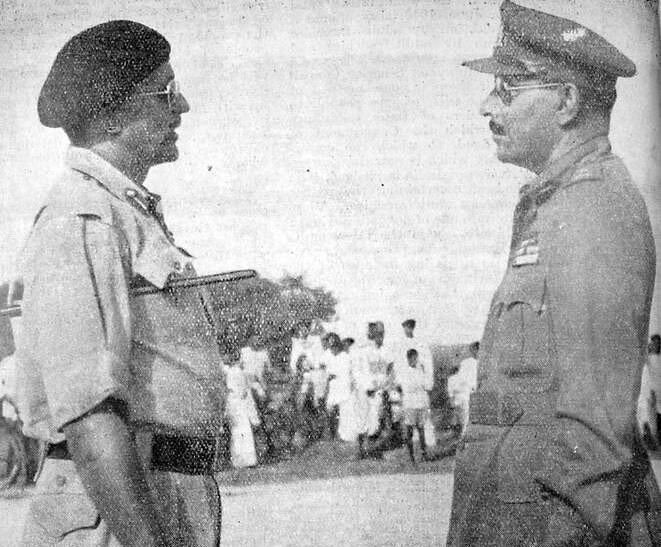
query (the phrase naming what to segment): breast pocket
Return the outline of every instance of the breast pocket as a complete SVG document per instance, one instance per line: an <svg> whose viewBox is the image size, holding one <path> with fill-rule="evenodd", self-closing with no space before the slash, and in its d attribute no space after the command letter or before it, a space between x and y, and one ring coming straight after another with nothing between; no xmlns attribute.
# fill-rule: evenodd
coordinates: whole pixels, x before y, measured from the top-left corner
<svg viewBox="0 0 661 547"><path fill-rule="evenodd" d="M546 284L544 270L537 266L531 266L526 268L510 269L495 298L492 310L495 325L491 356L495 360L494 367L505 380L505 391L521 391L528 392L545 391L550 389L553 377L550 317L547 308Z"/></svg>

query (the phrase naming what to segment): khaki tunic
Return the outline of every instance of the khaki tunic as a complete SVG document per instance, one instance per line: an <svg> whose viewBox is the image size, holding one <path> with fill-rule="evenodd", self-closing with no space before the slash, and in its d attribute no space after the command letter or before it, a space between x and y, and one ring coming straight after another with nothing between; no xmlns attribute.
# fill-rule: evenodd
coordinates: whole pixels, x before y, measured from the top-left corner
<svg viewBox="0 0 661 547"><path fill-rule="evenodd" d="M22 256L24 288L22 327L16 352L20 361L17 380L18 400L26 435L54 443L64 440L62 428L110 397L126 401L150 486L173 545L218 545L220 527L220 498L214 477L148 471L152 433L216 436L221 431L224 399L222 373L212 331L205 332L211 349L205 355L196 348L174 352L172 347L151 347L147 331L166 327L174 315L148 320L144 300L131 295L130 288L138 279L161 289L171 275L193 273L189 254L176 246L163 220L157 197L134 183L90 150L71 147L67 155L66 168L54 185L36 219ZM97 546L117 545L81 484L71 461L47 459L34 493L24 532L23 545ZM171 307L173 315L191 312L163 300L161 308ZM192 310L191 318L205 314L202 309Z"/></svg>
<svg viewBox="0 0 661 547"><path fill-rule="evenodd" d="M646 350L649 316L655 273L655 249L646 208L621 161L611 153L606 136L592 139L557 160L532 186L525 188L515 211L511 251L505 276L492 301L479 356L477 391L470 397L470 422L457 457L452 511L448 546L478 546L661 545L661 513L658 489L636 428L636 403Z"/></svg>

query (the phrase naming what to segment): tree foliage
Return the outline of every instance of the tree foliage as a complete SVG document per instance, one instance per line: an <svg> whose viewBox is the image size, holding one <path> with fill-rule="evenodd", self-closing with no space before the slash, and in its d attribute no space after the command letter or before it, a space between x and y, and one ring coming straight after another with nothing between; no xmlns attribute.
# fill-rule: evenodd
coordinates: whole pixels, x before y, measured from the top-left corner
<svg viewBox="0 0 661 547"><path fill-rule="evenodd" d="M221 344L228 352L246 344L251 335L256 335L262 344L270 347L287 343L299 325L308 324L317 319L324 321L330 319L334 314L337 301L331 292L321 287L309 287L302 276L294 276L287 274L280 280L274 281L261 277L235 282L215 285L210 288L217 324L220 331Z"/></svg>

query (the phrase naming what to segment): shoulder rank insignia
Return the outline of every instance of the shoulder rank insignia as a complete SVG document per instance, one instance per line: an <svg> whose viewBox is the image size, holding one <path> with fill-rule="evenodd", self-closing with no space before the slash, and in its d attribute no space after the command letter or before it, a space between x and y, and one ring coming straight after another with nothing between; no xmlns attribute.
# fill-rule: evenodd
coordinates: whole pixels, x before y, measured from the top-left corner
<svg viewBox="0 0 661 547"><path fill-rule="evenodd" d="M151 215L151 208L148 199L139 194L136 190L129 188L125 189L125 195L129 203L136 208L141 210L144 214Z"/></svg>
<svg viewBox="0 0 661 547"><path fill-rule="evenodd" d="M512 260L512 267L518 267L528 265L533 265L539 263L539 246L536 238L530 238L521 242L517 249L515 250L513 259Z"/></svg>

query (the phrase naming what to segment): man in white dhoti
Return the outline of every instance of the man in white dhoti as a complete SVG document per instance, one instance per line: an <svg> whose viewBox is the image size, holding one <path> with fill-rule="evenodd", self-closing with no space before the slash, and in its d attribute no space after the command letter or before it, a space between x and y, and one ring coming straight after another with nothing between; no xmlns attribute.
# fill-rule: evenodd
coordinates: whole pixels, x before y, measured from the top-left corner
<svg viewBox="0 0 661 547"><path fill-rule="evenodd" d="M332 332L329 336L329 346L333 356L327 362L328 384L328 391L326 399L326 406L328 414L329 430L331 440L338 438L347 441L354 441L356 436L353 417L353 401L351 389L350 362L348 354L344 350L342 340Z"/></svg>
<svg viewBox="0 0 661 547"><path fill-rule="evenodd" d="M254 466L257 462L252 426L260 424L250 387L248 375L244 372L237 355L237 359L227 358L227 364L223 366L227 385L227 398L226 411L230 426L231 436L231 443L230 448L232 465L237 468Z"/></svg>
<svg viewBox="0 0 661 547"><path fill-rule="evenodd" d="M355 400L356 428L358 436L358 454L361 459L369 455L380 456L380 451L366 450L365 444L368 436L375 439L384 427L384 419L386 415L384 405L384 394L393 384L392 380L393 360L391 352L383 345L385 330L382 321L368 323L368 339L371 343L363 349L353 368L353 375L355 386Z"/></svg>

